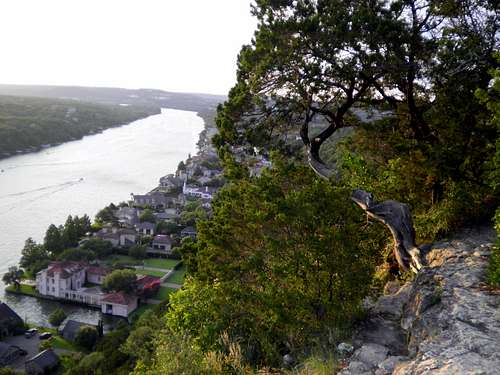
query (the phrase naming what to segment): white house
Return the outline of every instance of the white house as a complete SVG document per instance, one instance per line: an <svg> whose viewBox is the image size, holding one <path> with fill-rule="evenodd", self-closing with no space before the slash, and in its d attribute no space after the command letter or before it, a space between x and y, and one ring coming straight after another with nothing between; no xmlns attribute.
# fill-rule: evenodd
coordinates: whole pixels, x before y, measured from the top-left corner
<svg viewBox="0 0 500 375"><path fill-rule="evenodd" d="M103 267L92 265L82 262L64 261L66 262L54 262L50 263L48 268L37 273L36 278L36 288L41 295L49 296L85 304L98 307L105 313L120 316L126 316L137 307L137 297L125 295L118 293L107 294L103 292L99 285L101 285L105 277L111 270ZM97 285L88 285L89 283Z"/></svg>
<svg viewBox="0 0 500 375"><path fill-rule="evenodd" d="M203 199L210 200L213 198L213 195L217 189L206 186L204 187L198 187L188 186L185 181L183 187L183 193L184 195Z"/></svg>
<svg viewBox="0 0 500 375"><path fill-rule="evenodd" d="M117 316L128 317L129 314L137 308L138 304L138 297L129 295L122 292L118 292L109 294L108 294L102 298L102 304L101 309L102 313Z"/></svg>
<svg viewBox="0 0 500 375"><path fill-rule="evenodd" d="M163 254L168 255L172 253L172 240L170 236L168 235L156 235L153 239L151 248L147 248L147 252L153 254Z"/></svg>

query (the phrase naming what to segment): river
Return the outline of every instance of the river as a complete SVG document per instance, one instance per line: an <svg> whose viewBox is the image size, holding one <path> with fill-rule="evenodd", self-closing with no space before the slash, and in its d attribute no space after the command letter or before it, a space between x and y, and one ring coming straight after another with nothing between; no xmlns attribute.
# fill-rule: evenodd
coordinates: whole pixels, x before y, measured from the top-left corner
<svg viewBox="0 0 500 375"><path fill-rule="evenodd" d="M100 209L112 202L117 203L128 200L131 193L142 194L157 186L159 177L175 171L179 162L195 152L199 134L203 129L203 120L194 112L169 109L162 109L161 114L151 116L120 127L110 129L98 134L33 153L0 160L0 279L10 266L18 264L24 241L29 237L42 242L46 228L52 223L58 225L64 223L68 215L89 215L92 219ZM100 317L99 311L71 305L39 300L31 297L23 297L4 293L4 286L0 281L0 298L15 310L24 320L39 325L47 325L48 314L59 304L74 319L95 324Z"/></svg>

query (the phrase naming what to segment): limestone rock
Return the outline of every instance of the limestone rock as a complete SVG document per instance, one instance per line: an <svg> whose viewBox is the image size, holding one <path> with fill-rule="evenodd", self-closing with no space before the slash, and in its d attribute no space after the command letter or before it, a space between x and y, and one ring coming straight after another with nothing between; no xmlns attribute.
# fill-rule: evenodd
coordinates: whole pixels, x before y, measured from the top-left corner
<svg viewBox="0 0 500 375"><path fill-rule="evenodd" d="M420 271L413 282L409 283L387 295L381 297L370 307L368 318L359 325L353 336L354 346L360 348L353 353L351 364L340 374L405 375L425 374L429 375L468 374L487 375L500 374L500 296L484 287L488 259L495 236L491 229L480 229L465 231L447 242L436 243L424 251L427 266Z"/></svg>

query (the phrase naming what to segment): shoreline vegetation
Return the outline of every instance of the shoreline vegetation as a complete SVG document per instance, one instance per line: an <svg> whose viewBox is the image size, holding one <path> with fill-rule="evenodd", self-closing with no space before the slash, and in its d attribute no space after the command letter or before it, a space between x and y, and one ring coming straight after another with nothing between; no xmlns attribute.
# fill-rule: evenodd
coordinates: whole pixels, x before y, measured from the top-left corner
<svg viewBox="0 0 500 375"><path fill-rule="evenodd" d="M46 148L82 138L88 135L97 134L109 128L122 126L143 118L160 113L162 107L196 112L206 123L213 123L216 105L224 100L223 96L203 94L175 93L147 89L133 90L114 88L6 85L0 84L0 160L17 155L39 151Z"/></svg>

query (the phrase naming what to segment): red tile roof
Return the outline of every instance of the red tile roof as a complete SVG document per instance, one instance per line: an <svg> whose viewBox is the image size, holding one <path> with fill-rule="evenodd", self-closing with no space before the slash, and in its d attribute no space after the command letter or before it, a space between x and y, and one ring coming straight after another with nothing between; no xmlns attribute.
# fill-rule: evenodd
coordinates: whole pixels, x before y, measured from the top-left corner
<svg viewBox="0 0 500 375"><path fill-rule="evenodd" d="M86 269L87 273L103 276L105 276L111 273L111 269L105 267L97 266L88 266Z"/></svg>
<svg viewBox="0 0 500 375"><path fill-rule="evenodd" d="M102 300L102 302L106 302L115 304L124 305L129 305L136 297L131 296L122 292L117 292L115 293L107 294Z"/></svg>

